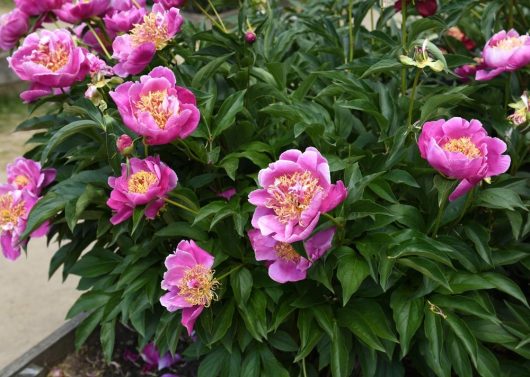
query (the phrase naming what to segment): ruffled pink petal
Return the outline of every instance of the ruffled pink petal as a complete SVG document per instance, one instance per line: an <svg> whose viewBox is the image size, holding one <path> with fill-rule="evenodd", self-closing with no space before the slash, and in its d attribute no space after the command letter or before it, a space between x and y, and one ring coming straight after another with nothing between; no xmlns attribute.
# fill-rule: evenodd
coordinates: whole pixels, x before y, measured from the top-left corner
<svg viewBox="0 0 530 377"><path fill-rule="evenodd" d="M322 231L318 232L312 237L305 241L304 242L304 247L311 261L316 261L330 249L332 245L332 241L335 234L336 228L332 227Z"/></svg>
<svg viewBox="0 0 530 377"><path fill-rule="evenodd" d="M449 197L449 201L453 201L464 195L474 187L478 182L473 184L467 180L463 179L455 189L450 195Z"/></svg>
<svg viewBox="0 0 530 377"><path fill-rule="evenodd" d="M204 308L203 306L195 306L191 308L187 308L183 309L182 314L182 318L181 322L183 326L187 329L188 335L190 335L191 336L195 322L198 317L202 312Z"/></svg>
<svg viewBox="0 0 530 377"><path fill-rule="evenodd" d="M277 282L282 284L288 282L293 282L300 281L305 279L307 275L307 270L310 266L309 264L301 268L295 263L291 262L286 262L278 260L269 265L268 273L271 279Z"/></svg>

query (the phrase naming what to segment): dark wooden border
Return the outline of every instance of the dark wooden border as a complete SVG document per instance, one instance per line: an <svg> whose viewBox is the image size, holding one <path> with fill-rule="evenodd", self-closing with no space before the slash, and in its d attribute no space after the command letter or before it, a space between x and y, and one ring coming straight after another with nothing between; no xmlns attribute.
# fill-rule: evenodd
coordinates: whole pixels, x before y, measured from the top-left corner
<svg viewBox="0 0 530 377"><path fill-rule="evenodd" d="M81 314L60 327L51 334L0 371L0 377L23 377L28 376L36 377L45 376L48 366L57 364L65 358L70 353L74 350L74 344L75 330L87 315Z"/></svg>

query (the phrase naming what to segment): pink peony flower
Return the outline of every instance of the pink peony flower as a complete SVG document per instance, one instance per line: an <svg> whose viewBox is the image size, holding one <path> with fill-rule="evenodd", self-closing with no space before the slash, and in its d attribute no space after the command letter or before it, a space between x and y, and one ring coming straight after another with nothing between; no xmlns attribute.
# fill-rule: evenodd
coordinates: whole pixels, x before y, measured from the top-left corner
<svg viewBox="0 0 530 377"><path fill-rule="evenodd" d="M104 14L110 5L110 0L67 0L60 8L53 11L59 19L67 23L76 24L83 20Z"/></svg>
<svg viewBox="0 0 530 377"><path fill-rule="evenodd" d="M169 9L174 7L179 8L181 8L186 2L186 0L154 0L154 4L155 3L159 4L165 8L163 9Z"/></svg>
<svg viewBox="0 0 530 377"><path fill-rule="evenodd" d="M125 34L117 37L114 41L112 47L114 52L113 56L118 62L114 68L114 72L121 77L138 74L144 70L151 61L156 51L163 49L176 33L180 31L183 20L177 8L172 8L166 11L160 4L155 4L152 9L152 12L144 16L143 21L135 25L129 34Z"/></svg>
<svg viewBox="0 0 530 377"><path fill-rule="evenodd" d="M281 154L279 161L270 164L268 168L261 170L258 175L259 183L263 188L255 190L249 194L249 202L257 206L252 219L252 226L260 230L262 235L269 236L280 242L291 243L304 240L308 237L317 225L321 214L331 211L347 197L347 191L342 181L331 185L329 167L327 161L316 148L310 147L303 152L296 150L289 150Z"/></svg>
<svg viewBox="0 0 530 377"><path fill-rule="evenodd" d="M462 180L449 197L450 202L465 194L482 180L506 172L510 165L511 160L509 155L502 155L506 150L506 145L501 139L489 137L479 121L475 120L468 121L457 116L446 121L442 119L425 123L421 132L418 142L421 157L427 160L430 165L448 178Z"/></svg>
<svg viewBox="0 0 530 377"><path fill-rule="evenodd" d="M106 62L95 55L91 53L87 53L86 56L88 67L88 72L91 77L100 76L108 76L112 75L112 67L108 66Z"/></svg>
<svg viewBox="0 0 530 377"><path fill-rule="evenodd" d="M514 29L507 32L503 30L495 34L486 44L483 50L482 54L486 67L477 71L476 76L476 80L489 80L499 75L504 72L508 72L517 70L529 64L530 62L530 38L528 34L520 36Z"/></svg>
<svg viewBox="0 0 530 377"><path fill-rule="evenodd" d="M146 365L143 369L145 373L146 372L151 371L155 369L159 371L170 367L176 363L182 360L181 356L177 354L173 357L169 351L161 357L159 351L154 343L150 342L145 346L140 354L141 358L145 361Z"/></svg>
<svg viewBox="0 0 530 377"><path fill-rule="evenodd" d="M164 274L161 287L169 292L160 298L160 303L171 312L182 309L182 317L181 322L186 328L190 336L196 320L205 307L209 307L212 301L218 299L215 290L220 283L214 278L214 272L212 268L215 259L208 253L197 245L193 240L187 241L183 240L178 245L174 253L168 256L165 261L165 265L167 270Z"/></svg>
<svg viewBox="0 0 530 377"><path fill-rule="evenodd" d="M56 170L52 168L48 168L42 169L41 164L38 162L22 157L17 157L13 163L7 165L7 183L19 190L25 190L37 197L40 195L43 189L56 179Z"/></svg>
<svg viewBox="0 0 530 377"><path fill-rule="evenodd" d="M223 198L227 200L230 200L236 193L237 192L235 188L231 187L221 192L217 193L218 196Z"/></svg>
<svg viewBox="0 0 530 377"><path fill-rule="evenodd" d="M455 68L454 71L461 79L461 81L465 82L469 81L470 77L474 77L477 71L478 70L483 69L485 66L482 58L473 58L476 62L476 64L466 64L462 66Z"/></svg>
<svg viewBox="0 0 530 377"><path fill-rule="evenodd" d="M421 16L426 17L432 16L436 13L437 9L437 0L415 0L415 6L416 10ZM397 12L401 11L402 7L402 0L395 0L394 7ZM411 0L407 0L407 4L410 4Z"/></svg>
<svg viewBox="0 0 530 377"><path fill-rule="evenodd" d="M20 79L38 84L42 87L54 88L67 87L71 86L74 82L79 81L84 79L88 71L88 67L84 50L76 46L71 34L67 30L61 29L51 31L43 29L40 33L32 33L25 39L21 47L15 51L13 55L8 60L10 66Z"/></svg>
<svg viewBox="0 0 530 377"><path fill-rule="evenodd" d="M8 50L16 46L21 37L25 35L29 30L29 15L16 8L10 12L0 16L0 48L4 50Z"/></svg>
<svg viewBox="0 0 530 377"><path fill-rule="evenodd" d="M21 242L20 236L25 230L27 223L28 215L38 199L28 191L24 190L17 190L14 186L8 185L0 185L0 246L5 257L10 260L15 260L21 255L21 248L27 244L27 240ZM38 237L46 235L49 229L49 224L47 221L31 234L32 237Z"/></svg>
<svg viewBox="0 0 530 377"><path fill-rule="evenodd" d="M129 155L132 153L133 149L133 141L130 136L126 134L122 134L117 140L116 145L118 152L122 155Z"/></svg>
<svg viewBox="0 0 530 377"><path fill-rule="evenodd" d="M110 220L112 224L116 225L126 220L132 216L134 208L146 204L145 215L148 219L154 219L164 204L164 199L168 193L176 187L177 181L177 177L174 171L166 165L157 157L148 157L143 160L136 158L129 159L129 174L127 164L122 164L122 171L120 177L109 177L108 184L113 189L107 203L110 208L117 212Z"/></svg>
<svg viewBox="0 0 530 377"><path fill-rule="evenodd" d="M262 235L260 231L256 229L249 230L248 235L252 246L255 252L256 260L261 261L266 261L270 278L279 283L294 282L304 280L311 265L330 249L335 232L335 228L331 228L317 233L314 236L304 241L304 247L310 259L306 259L296 252L292 245L284 242L280 242L269 236Z"/></svg>
<svg viewBox="0 0 530 377"><path fill-rule="evenodd" d="M32 83L29 89L21 93L20 96L24 103L30 103L42 97L50 95L59 95L63 91L67 92L70 88L53 88L40 84L36 83Z"/></svg>
<svg viewBox="0 0 530 377"><path fill-rule="evenodd" d="M190 135L197 127L200 119L200 113L196 106L195 97L192 92L185 88L176 85L176 80L172 71L164 67L157 67L148 74L141 77L139 82L127 82L118 86L110 95L116 104L125 125L138 134L145 137L146 144L157 145L166 144L176 139L183 139Z"/></svg>
<svg viewBox="0 0 530 377"><path fill-rule="evenodd" d="M16 7L27 14L31 16L39 16L45 13L62 7L66 0L14 0Z"/></svg>
<svg viewBox="0 0 530 377"><path fill-rule="evenodd" d="M147 13L147 11L145 8L141 8L131 7L130 9L124 10L112 10L105 15L104 20L105 25L107 29L116 33L127 32L131 30L134 26L142 21Z"/></svg>

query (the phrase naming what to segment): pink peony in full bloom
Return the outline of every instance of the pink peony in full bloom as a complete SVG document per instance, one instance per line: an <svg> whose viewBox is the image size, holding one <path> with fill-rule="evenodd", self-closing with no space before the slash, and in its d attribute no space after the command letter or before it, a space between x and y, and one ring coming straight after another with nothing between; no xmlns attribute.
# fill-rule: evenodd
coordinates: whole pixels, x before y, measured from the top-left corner
<svg viewBox="0 0 530 377"><path fill-rule="evenodd" d="M24 12L16 8L10 12L0 16L0 49L8 50L16 46L21 37L25 35L29 30L29 16Z"/></svg>
<svg viewBox="0 0 530 377"><path fill-rule="evenodd" d="M165 164L157 157L148 157L145 159L132 158L129 162L129 170L126 164L122 164L122 169L121 176L117 177L109 177L108 182L109 186L113 189L106 204L117 213L110 220L112 224L116 225L126 220L132 216L135 207L146 205L145 212L145 216L149 219L154 219L164 204L164 199L168 193L176 187L177 183L177 177L174 171Z"/></svg>
<svg viewBox="0 0 530 377"><path fill-rule="evenodd" d="M415 6L416 10L421 16L426 17L432 16L436 13L437 9L437 0L415 0ZM395 0L394 7L397 11L401 11L402 7L402 0ZM407 0L407 4L410 4L411 0Z"/></svg>
<svg viewBox="0 0 530 377"><path fill-rule="evenodd" d="M530 37L528 34L520 35L513 29L507 32L503 30L497 33L490 38L483 49L482 54L486 67L477 71L476 76L476 80L489 80L499 75L504 72L509 72L517 70L529 64L530 64Z"/></svg>
<svg viewBox="0 0 530 377"><path fill-rule="evenodd" d="M42 87L51 88L61 88L71 86L74 82L79 81L84 79L88 71L88 66L84 49L77 47L70 33L66 30L62 29L52 31L46 30L41 30L40 33L33 33L26 37L23 43L8 60L10 66L20 79L37 84Z"/></svg>
<svg viewBox="0 0 530 377"><path fill-rule="evenodd" d="M7 165L7 183L19 190L25 190L38 197L44 188L56 179L56 170L52 168L42 168L40 163L23 157L17 157L13 163Z"/></svg>
<svg viewBox="0 0 530 377"><path fill-rule="evenodd" d="M106 12L110 4L110 0L67 0L60 8L53 11L59 19L67 23L76 24L83 20L102 15Z"/></svg>
<svg viewBox="0 0 530 377"><path fill-rule="evenodd" d="M154 0L154 3L157 3L163 6L165 10L166 9L169 9L174 7L179 8L181 8L186 2L186 0Z"/></svg>
<svg viewBox="0 0 530 377"><path fill-rule="evenodd" d="M315 147L309 147L303 153L297 149L289 150L281 154L279 161L269 164L269 167L260 171L258 177L259 183L263 188L255 190L249 194L249 202L257 207L252 218L252 226L260 230L262 235L271 237L278 241L288 243L304 240L310 235L317 225L321 214L331 211L347 197L347 190L342 181L331 184L329 166L327 161Z"/></svg>
<svg viewBox="0 0 530 377"><path fill-rule="evenodd" d="M507 171L511 161L510 156L501 154L506 151L506 145L501 139L489 137L486 131L478 120L468 121L457 116L446 121L442 119L425 123L422 129L418 142L421 157L427 160L431 166L447 177L453 179L462 180L449 197L450 202L463 195L484 179L501 174Z"/></svg>
<svg viewBox="0 0 530 377"><path fill-rule="evenodd" d="M177 246L176 250L166 258L165 263L167 270L164 274L161 287L169 292L160 298L160 303L171 312L182 309L182 317L181 322L186 328L190 336L196 320L205 307L209 307L212 301L217 298L215 291L219 283L214 277L214 272L212 268L214 261L214 257L200 247L192 240L189 241L183 240Z"/></svg>
<svg viewBox="0 0 530 377"><path fill-rule="evenodd" d="M151 61L154 56L156 51L163 49L179 30L180 32L183 21L178 8L173 8L166 10L159 4L155 4L152 9L151 13L144 16L143 21L135 25L130 33L119 36L113 41L113 56L118 62L114 68L114 72L121 77L138 74L144 70Z"/></svg>
<svg viewBox="0 0 530 377"><path fill-rule="evenodd" d="M131 137L126 134L123 134L117 139L116 144L117 149L120 154L125 155L129 155L132 153L133 147L133 141Z"/></svg>
<svg viewBox="0 0 530 377"><path fill-rule="evenodd" d="M192 92L185 88L176 85L176 79L172 71L164 67L157 67L148 74L141 77L139 82L127 82L118 86L110 95L116 104L125 125L132 130L145 138L145 142L149 145L157 145L166 144L176 139L183 139L190 135L197 127L200 119L200 113L196 106L195 97Z"/></svg>
<svg viewBox="0 0 530 377"><path fill-rule="evenodd" d="M27 14L31 16L39 16L45 13L62 7L66 0L14 0L16 7Z"/></svg>
<svg viewBox="0 0 530 377"><path fill-rule="evenodd" d="M145 6L145 0L134 1L130 0L115 0L111 2L111 6L104 18L104 22L107 29L116 33L127 32L131 30L135 24L141 23L147 13L147 10Z"/></svg>
<svg viewBox="0 0 530 377"><path fill-rule="evenodd" d="M268 268L268 273L271 279L279 283L294 282L304 280L307 275L307 270L311 267L312 263L316 261L330 249L335 232L335 228L330 228L317 233L312 237L304 241L304 247L310 259L306 259L296 252L292 245L288 243L280 242L269 236L262 235L260 231L256 229L249 230L248 235L252 246L255 252L256 260L261 261L266 261Z"/></svg>
<svg viewBox="0 0 530 377"><path fill-rule="evenodd" d="M13 185L0 185L0 244L4 256L10 260L15 260L21 255L21 248L27 244L27 240L21 242L20 237L26 228L28 216L38 199L28 191L24 190L17 190ZM49 223L46 222L33 232L30 237L38 237L46 235L49 229Z"/></svg>

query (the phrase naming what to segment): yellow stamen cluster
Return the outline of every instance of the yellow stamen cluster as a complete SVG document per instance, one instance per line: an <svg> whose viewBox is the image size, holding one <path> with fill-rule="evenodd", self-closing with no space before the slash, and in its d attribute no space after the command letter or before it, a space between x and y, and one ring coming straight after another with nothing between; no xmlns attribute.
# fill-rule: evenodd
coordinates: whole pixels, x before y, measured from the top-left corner
<svg viewBox="0 0 530 377"><path fill-rule="evenodd" d="M217 295L214 290L221 284L213 277L214 271L200 264L188 269L184 274L178 285L179 293L186 301L192 305L198 305L206 307L210 306L212 300L217 300Z"/></svg>
<svg viewBox="0 0 530 377"><path fill-rule="evenodd" d="M267 190L271 197L265 205L273 210L281 223L287 223L292 220L299 220L303 211L308 208L315 195L322 190L317 178L309 171L305 171L284 175L276 178L273 185L269 186Z"/></svg>
<svg viewBox="0 0 530 377"><path fill-rule="evenodd" d="M130 31L132 43L136 46L148 42L154 43L157 50L164 48L167 44L168 40L168 35L167 26L164 22L160 22L160 19L157 13L152 12L144 17L143 22L133 26L135 27Z"/></svg>
<svg viewBox="0 0 530 377"><path fill-rule="evenodd" d="M443 149L450 152L458 152L463 154L470 159L475 158L481 156L481 152L471 140L469 137L463 137L459 138L453 139L450 140L442 146Z"/></svg>
<svg viewBox="0 0 530 377"><path fill-rule="evenodd" d="M525 43L526 37L527 36L522 36L520 37L513 37L505 38L497 42L498 43L494 46L496 47L505 50L509 50L520 47Z"/></svg>
<svg viewBox="0 0 530 377"><path fill-rule="evenodd" d="M17 175L13 181L17 188L22 188L26 186L29 182L29 180L26 176L22 175Z"/></svg>
<svg viewBox="0 0 530 377"><path fill-rule="evenodd" d="M274 247L274 249L276 252L279 258L285 261L298 263L300 261L301 257L294 249L290 244L282 242L278 242Z"/></svg>
<svg viewBox="0 0 530 377"><path fill-rule="evenodd" d="M164 100L166 100L168 95L166 90L162 91L154 91L140 97L139 101L135 103L138 111L150 113L156 123L160 129L164 129L169 118L172 114L163 106Z"/></svg>
<svg viewBox="0 0 530 377"><path fill-rule="evenodd" d="M69 55L67 51L64 47L60 45L55 45L54 51L51 51L49 45L44 44L39 46L38 51L33 60L33 62L41 65L54 72L56 72L67 64L69 59Z"/></svg>
<svg viewBox="0 0 530 377"><path fill-rule="evenodd" d="M152 185L158 181L157 177L154 173L145 171L141 171L136 173L132 174L128 180L128 191L132 193L138 193L142 194L147 192Z"/></svg>
<svg viewBox="0 0 530 377"><path fill-rule="evenodd" d="M7 194L0 195L0 226L4 226L10 224L16 225L19 219L25 215L25 211L24 202L14 204L14 200L12 195L9 193L5 193Z"/></svg>

